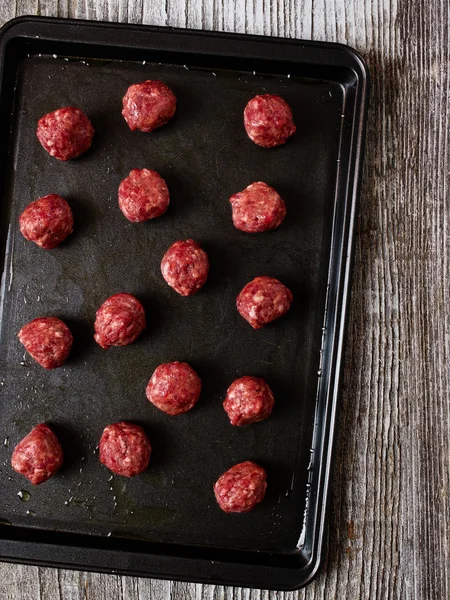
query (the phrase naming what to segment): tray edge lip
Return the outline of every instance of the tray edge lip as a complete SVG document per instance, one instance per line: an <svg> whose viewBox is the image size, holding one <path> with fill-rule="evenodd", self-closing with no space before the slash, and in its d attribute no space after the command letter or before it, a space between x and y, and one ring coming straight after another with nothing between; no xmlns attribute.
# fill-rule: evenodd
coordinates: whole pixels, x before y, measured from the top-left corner
<svg viewBox="0 0 450 600"><path fill-rule="evenodd" d="M16 37L14 30L22 25L38 23L67 26L78 26L102 29L136 30L159 33L173 33L183 35L198 35L202 37L233 39L238 39L242 41L249 41L278 44L289 46L303 46L320 49L339 50L350 59L352 64L347 66L353 66L356 73L364 82L369 83L370 79L370 73L367 63L361 54L353 47L345 43L276 36L268 36L260 34L251 34L218 30L155 25L94 20L33 15L16 16L0 26L0 46L6 37Z"/></svg>

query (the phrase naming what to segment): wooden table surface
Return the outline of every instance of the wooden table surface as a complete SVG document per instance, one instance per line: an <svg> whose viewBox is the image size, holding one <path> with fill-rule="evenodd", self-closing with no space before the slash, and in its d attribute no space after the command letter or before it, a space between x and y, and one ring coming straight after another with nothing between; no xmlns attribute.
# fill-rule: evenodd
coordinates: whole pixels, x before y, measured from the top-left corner
<svg viewBox="0 0 450 600"><path fill-rule="evenodd" d="M110 600L291 599L377 599L450 600L450 377L449 96L449 0L149 0L0 0L0 25L17 15L34 14L221 30L348 43L365 56L372 74L372 89L348 343L337 456L333 479L328 559L317 579L305 590L288 594L76 572L0 563L0 598L36 600Z"/></svg>

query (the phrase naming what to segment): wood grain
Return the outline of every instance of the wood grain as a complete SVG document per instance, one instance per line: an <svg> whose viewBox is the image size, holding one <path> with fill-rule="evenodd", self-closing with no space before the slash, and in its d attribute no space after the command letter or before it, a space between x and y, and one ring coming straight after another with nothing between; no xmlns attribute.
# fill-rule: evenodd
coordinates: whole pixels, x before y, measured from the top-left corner
<svg viewBox="0 0 450 600"><path fill-rule="evenodd" d="M0 0L0 24L22 13L211 29L343 42L356 47L366 58L371 69L373 87L349 329L349 336L337 458L335 467L328 561L317 580L304 591L285 594L83 573L7 564L0 564L0 598L5 599L173 600L346 599L377 599L450 600L450 322L448 194L449 168L449 6L446 0L250 0Z"/></svg>

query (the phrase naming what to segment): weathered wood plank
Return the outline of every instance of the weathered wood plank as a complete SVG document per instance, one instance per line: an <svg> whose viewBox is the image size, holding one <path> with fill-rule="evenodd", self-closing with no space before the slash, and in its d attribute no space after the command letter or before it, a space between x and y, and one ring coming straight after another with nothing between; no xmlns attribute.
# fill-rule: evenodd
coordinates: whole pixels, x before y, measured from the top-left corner
<svg viewBox="0 0 450 600"><path fill-rule="evenodd" d="M13 565L15 566L4 565L1 574L1 596L7 600L15 600L18 598L25 600L41 600L42 594L42 589L39 577L39 571L38 567L33 567L21 565Z"/></svg>
<svg viewBox="0 0 450 600"><path fill-rule="evenodd" d="M450 353L448 184L449 176L449 8L447 0L303 0L164 0L1 0L0 24L19 14L37 14L232 31L334 41L354 45L367 59L372 71L373 88L351 310L345 382L333 492L328 563L316 581L305 591L284 594L65 571L0 564L0 597L7 599L209 600L310 599L450 599Z"/></svg>

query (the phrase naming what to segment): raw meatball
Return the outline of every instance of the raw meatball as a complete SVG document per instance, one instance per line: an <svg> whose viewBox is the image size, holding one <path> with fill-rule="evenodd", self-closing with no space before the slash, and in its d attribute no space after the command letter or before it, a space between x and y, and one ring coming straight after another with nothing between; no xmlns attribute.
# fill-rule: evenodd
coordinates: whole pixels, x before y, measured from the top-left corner
<svg viewBox="0 0 450 600"><path fill-rule="evenodd" d="M199 243L191 239L184 241L178 241L171 245L163 257L161 264L161 272L166 282L178 293L183 296L189 296L194 294L202 288L206 281L209 270L209 262L207 254L201 247Z"/></svg>
<svg viewBox="0 0 450 600"><path fill-rule="evenodd" d="M51 194L38 199L27 206L20 216L19 220L20 230L22 234L26 239L34 242L39 246L45 249L52 249L56 247L72 233L73 229L73 217L71 209L65 199L55 194Z"/></svg>
<svg viewBox="0 0 450 600"><path fill-rule="evenodd" d="M80 109L71 106L59 109L44 116L38 121L37 136L41 144L50 155L60 160L64 161L76 158L88 150L92 143L94 133L94 129L89 119Z"/></svg>
<svg viewBox="0 0 450 600"><path fill-rule="evenodd" d="M244 110L244 125L249 138L257 145L267 148L278 146L283 144L296 132L296 127L293 121L291 108L285 100L279 96L271 94L265 94L256 96L249 101Z"/></svg>
<svg viewBox="0 0 450 600"><path fill-rule="evenodd" d="M215 497L221 509L227 513L243 513L251 511L256 505L262 501L265 495L267 485L266 480L266 472L262 467L250 461L237 464L224 473L217 481L214 486Z"/></svg>
<svg viewBox="0 0 450 600"><path fill-rule="evenodd" d="M124 293L119 293L108 298L96 312L96 318L94 326L95 332L94 339L102 348L107 349L112 346L125 346L131 344L136 340L146 327L145 311L142 305L134 296Z"/></svg>
<svg viewBox="0 0 450 600"><path fill-rule="evenodd" d="M132 132L137 129L146 132L150 132L159 127L165 124L174 116L176 109L176 97L168 86L164 82L148 80L144 82L132 85L128 89L123 99L123 107L122 114Z"/></svg>
<svg viewBox="0 0 450 600"><path fill-rule="evenodd" d="M156 368L146 388L146 394L149 401L153 403L156 407L170 415L176 415L184 413L191 409L197 402L199 398L202 384L201 380L189 364L181 362L171 362L173 363L162 364Z"/></svg>
<svg viewBox="0 0 450 600"><path fill-rule="evenodd" d="M73 341L73 337L68 327L63 321L56 317L42 317L35 319L21 328L18 335L20 341L33 359L46 369L53 369L59 367L64 364L70 353Z"/></svg>
<svg viewBox="0 0 450 600"><path fill-rule="evenodd" d="M234 381L228 389L223 406L230 419L231 424L235 426L243 426L261 421L269 417L272 412L274 401L274 397L270 388L264 379L251 376L244 376Z"/></svg>
<svg viewBox="0 0 450 600"><path fill-rule="evenodd" d="M250 185L241 192L234 195L229 199L232 207L232 216L233 222L236 228L245 232L252 233L268 231L277 228L283 221L286 215L286 207L284 201L274 189L263 182L255 182Z"/></svg>
<svg viewBox="0 0 450 600"><path fill-rule="evenodd" d="M293 297L291 291L279 281L271 277L264 276L257 277L245 286L237 297L237 309L243 318L247 320L254 329L258 329L264 326L270 322L281 317L289 310Z"/></svg>
<svg viewBox="0 0 450 600"><path fill-rule="evenodd" d="M11 460L12 468L17 472L25 476L32 484L37 485L49 479L59 470L63 463L63 451L59 441L53 431L45 424L39 424L24 438L23 438L15 448Z"/></svg>
<svg viewBox="0 0 450 600"><path fill-rule="evenodd" d="M150 459L152 447L148 438L142 427L136 424L124 422L119 422L107 426L104 430L99 443L100 461L109 469L118 475L130 477L140 474L147 469Z"/></svg>
<svg viewBox="0 0 450 600"><path fill-rule="evenodd" d="M140 222L156 218L165 213L168 207L170 199L168 189L165 180L155 171L144 169L133 169L128 176L121 183L119 187L118 199L120 208L127 219L133 222Z"/></svg>

